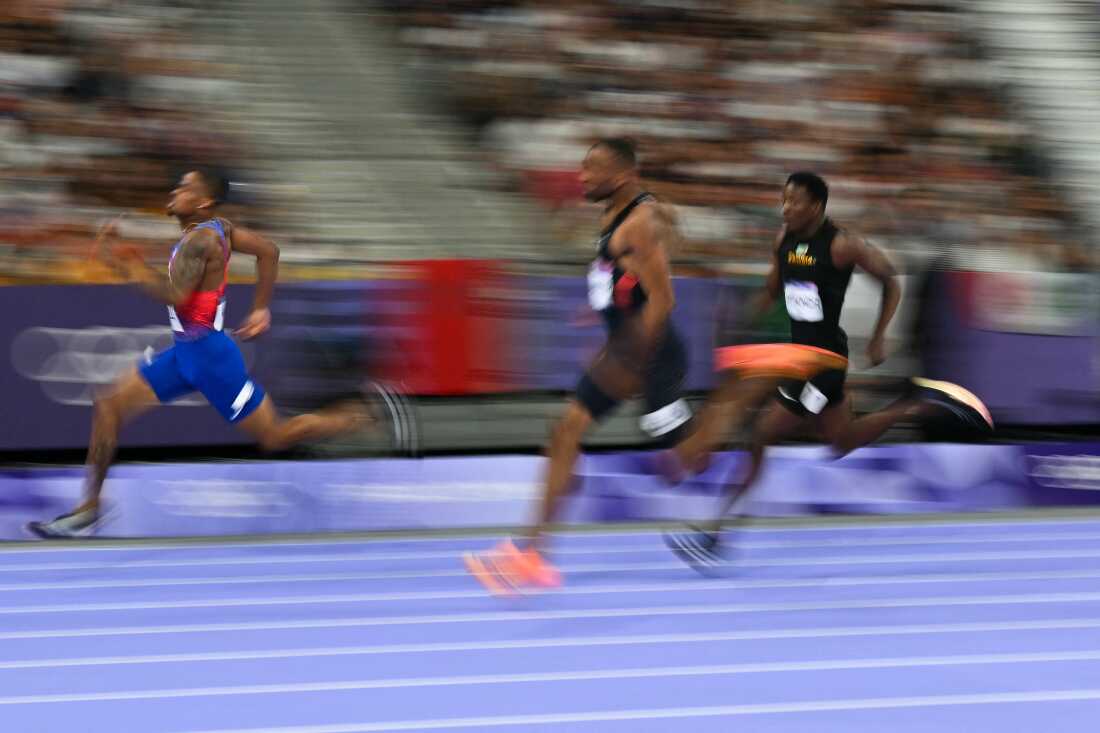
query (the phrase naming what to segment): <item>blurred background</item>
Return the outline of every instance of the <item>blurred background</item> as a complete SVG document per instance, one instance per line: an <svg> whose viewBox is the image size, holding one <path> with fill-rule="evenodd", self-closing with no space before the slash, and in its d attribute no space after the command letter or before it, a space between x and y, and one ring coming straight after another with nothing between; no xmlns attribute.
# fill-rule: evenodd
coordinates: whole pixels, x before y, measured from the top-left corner
<svg viewBox="0 0 1100 733"><path fill-rule="evenodd" d="M786 327L781 309L754 333L734 327L742 298L763 280L784 177L793 170L814 169L831 183L830 214L886 250L902 272L905 295L891 333L891 359L873 372L857 356L852 380L858 410L872 409L895 394L901 378L918 373L960 381L988 402L1002 427L998 438L1093 434L1100 423L1100 333L1095 241L1100 198L1100 10L1092 2L1007 2L620 0L8 0L0 10L0 268L4 387L13 410L30 418L0 435L4 451L77 450L85 443L90 395L147 346L170 337L158 308L112 282L108 269L87 257L89 243L105 218L127 210L122 236L161 263L178 233L163 207L177 175L195 165L217 165L232 174L230 217L263 230L283 248L272 334L245 349L251 364L281 405L293 411L315 406L369 374L400 382L417 398L427 451L534 450L602 335L583 315L583 267L592 256L598 211L582 200L575 172L589 144L602 135L629 135L638 141L646 186L678 209L685 242L675 256L678 313L692 350L691 389L699 396L711 385L710 350L716 343L782 338ZM154 417L128 443L164 447L239 445L241 441L196 401ZM877 290L857 275L843 319L859 355L878 310ZM629 410L596 433L592 445L640 445L635 411ZM252 262L233 261L232 319L245 315ZM904 427L887 437L898 441L922 437ZM323 452L355 453L355 446L329 445Z"/></svg>
<svg viewBox="0 0 1100 733"><path fill-rule="evenodd" d="M4 732L514 730L669 732L689 718L737 717L751 731L1094 731L1100 706L1100 472L1100 2L1058 0L0 0L0 723ZM569 585L503 605L467 577L459 557L529 523L542 494L547 431L605 336L584 302L600 211L583 201L576 172L596 138L626 135L637 140L645 186L677 209L684 243L673 255L677 323L689 346L689 397L698 404L713 385L713 347L788 337L782 305L750 328L741 319L745 298L763 284L787 175L809 168L830 182L829 214L885 250L899 269L904 298L888 335L889 360L871 370L863 356L881 293L864 275L854 276L842 320L854 354L849 386L859 413L890 403L913 375L956 381L985 400L999 427L986 439L908 423L840 460L808 435L774 449L729 538L729 562L703 580L668 552L657 531L714 517L728 479L744 467L745 453L731 449L673 489L657 477L632 404L589 435L573 487L549 551ZM147 352L173 343L164 310L88 255L98 227L123 211L122 238L160 267L180 233L164 208L177 177L195 166L217 166L233 180L225 215L273 238L283 253L270 333L240 345L250 371L285 413L303 412L351 393L368 377L401 386L417 419L419 457L361 436L264 457L197 396L150 412L125 429L94 542L28 544L26 525L70 511L80 501L94 394ZM252 304L253 261L233 257L227 324L239 324Z"/></svg>

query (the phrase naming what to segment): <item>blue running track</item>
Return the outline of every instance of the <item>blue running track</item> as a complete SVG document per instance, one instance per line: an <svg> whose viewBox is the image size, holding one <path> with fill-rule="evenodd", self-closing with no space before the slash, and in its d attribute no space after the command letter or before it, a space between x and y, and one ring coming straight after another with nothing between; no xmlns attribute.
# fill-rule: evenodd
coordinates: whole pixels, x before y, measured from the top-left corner
<svg viewBox="0 0 1100 733"><path fill-rule="evenodd" d="M562 590L506 601L488 597L462 569L460 551L488 547L493 537L132 545L13 546L0 551L0 731L7 733L344 733L436 730L607 733L707 730L765 733L1016 731L1093 733L1100 725L1100 519L839 525L743 530L736 564L723 578L703 579L679 564L654 532L560 534L553 554L568 579Z"/></svg>

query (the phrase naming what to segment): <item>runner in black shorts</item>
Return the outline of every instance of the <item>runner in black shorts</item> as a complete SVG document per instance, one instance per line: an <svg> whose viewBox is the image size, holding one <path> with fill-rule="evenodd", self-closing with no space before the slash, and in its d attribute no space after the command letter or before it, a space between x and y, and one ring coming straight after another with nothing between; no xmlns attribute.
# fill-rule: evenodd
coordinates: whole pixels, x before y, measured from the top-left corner
<svg viewBox="0 0 1100 733"><path fill-rule="evenodd" d="M465 559L469 570L491 590L511 590L522 585L549 586L560 584L560 575L540 554L545 529L556 515L561 500L572 487L574 466L587 430L627 398L643 397L646 411L640 425L651 437L670 445L688 431L692 413L680 394L686 371L685 348L670 319L674 301L668 253L677 236L671 214L640 186L634 146L627 140L615 138L600 141L590 149L582 165L581 180L588 200L606 204L597 256L588 273L589 306L602 315L608 329L608 340L580 381L576 393L552 431L548 449L549 460L540 513L521 550L508 540L486 553L468 554Z"/></svg>
<svg viewBox="0 0 1100 733"><path fill-rule="evenodd" d="M885 333L901 298L894 268L883 252L857 236L836 226L825 214L828 192L826 182L811 172L790 175L783 192L783 227L776 240L766 287L754 310L761 312L782 296L791 322L791 344L830 356L845 366L819 371L807 380L780 380L772 402L759 416L752 436L749 468L730 485L727 502L714 521L697 531L668 535L669 544L677 554L699 570L722 563L718 536L730 513L754 483L762 466L765 448L809 426L815 426L839 456L872 442L901 419L926 419L947 414L979 430L992 429L992 421L983 403L958 385L915 378L911 392L883 410L855 419L845 390L848 350L847 336L840 326L840 316L853 268L858 267L882 284L881 310L866 351L871 366L880 365L886 358ZM736 381L726 381L703 411L705 427L677 450L680 461L688 466L699 460L696 448L701 433L714 433L711 408L747 391ZM755 386L774 391L775 380L754 379Z"/></svg>

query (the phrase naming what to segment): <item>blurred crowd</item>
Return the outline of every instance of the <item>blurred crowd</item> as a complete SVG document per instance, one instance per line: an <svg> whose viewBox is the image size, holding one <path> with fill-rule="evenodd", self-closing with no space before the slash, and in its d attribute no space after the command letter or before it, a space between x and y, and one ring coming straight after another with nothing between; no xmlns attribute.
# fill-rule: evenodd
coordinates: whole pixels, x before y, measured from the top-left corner
<svg viewBox="0 0 1100 733"><path fill-rule="evenodd" d="M122 232L130 242L161 249L175 230L163 214L167 193L182 168L191 163L233 163L241 144L209 124L206 106L230 79L231 71L218 64L210 52L212 38L196 31L192 21L202 9L201 3L148 0L6 0L0 4L0 281L73 280L107 277L106 269L87 262L88 245L102 219L123 210L132 212Z"/></svg>
<svg viewBox="0 0 1100 733"><path fill-rule="evenodd" d="M448 91L439 100L467 123L479 150L543 207L561 237L579 248L590 245L591 209L583 206L575 173L589 143L601 135L629 135L639 142L645 176L654 192L678 205L685 238L678 260L715 266L760 265L775 231L780 184L792 169L814 169L832 182L832 214L910 263L947 257L964 266L993 269L1076 269L1089 263L1091 248L1025 126L1019 123L991 63L967 34L954 2L900 0L370 0L404 43L422 51L409 83L443 75ZM168 187L190 163L247 166L247 142L210 123L208 112L231 93L235 71L217 60L218 35L196 24L216 0L7 0L0 4L0 283L41 279L78 281L108 274L82 257L103 217L120 210L137 211L123 230L131 241L161 248L174 231L162 213Z"/></svg>
<svg viewBox="0 0 1100 733"><path fill-rule="evenodd" d="M997 269L1075 268L1088 260L1075 217L1055 187L1028 129L1017 121L989 61L966 33L956 3L909 0L555 0L386 0L386 10L403 42L420 49L428 71L443 74L454 91L455 111L477 129L478 142L533 195L565 222L581 200L574 172L590 141L602 135L631 135L640 145L644 174L654 192L679 205L686 240L679 259L721 263L760 262L776 230L779 190L786 174L795 169L814 169L832 182L832 214L894 252L902 262L951 256L966 266ZM591 229L580 227L575 241L586 244Z"/></svg>

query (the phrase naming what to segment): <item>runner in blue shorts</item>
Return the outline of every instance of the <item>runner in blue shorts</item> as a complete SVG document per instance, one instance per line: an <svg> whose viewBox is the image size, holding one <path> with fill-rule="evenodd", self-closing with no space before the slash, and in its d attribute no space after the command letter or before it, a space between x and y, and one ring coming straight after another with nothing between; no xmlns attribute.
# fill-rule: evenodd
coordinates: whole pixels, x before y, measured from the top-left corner
<svg viewBox="0 0 1100 733"><path fill-rule="evenodd" d="M350 402L319 412L282 420L262 387L249 377L237 344L223 331L228 265L233 251L256 257L258 279L252 311L235 335L248 340L268 330L270 322L269 306L278 270L279 251L275 244L257 233L216 216L229 188L224 178L209 171L193 171L185 174L171 194L167 212L178 220L184 233L173 248L166 275L149 267L140 258L121 256L108 248L101 248L105 261L155 299L166 304L175 344L120 378L95 401L83 502L72 511L48 522L31 522L27 529L43 538L64 538L91 534L101 520L100 497L107 471L115 455L121 426L158 403L167 403L193 392L200 392L225 419L252 436L265 451L282 450L303 441L320 439L353 430L372 420L365 404Z"/></svg>

